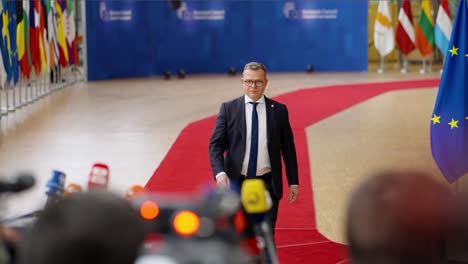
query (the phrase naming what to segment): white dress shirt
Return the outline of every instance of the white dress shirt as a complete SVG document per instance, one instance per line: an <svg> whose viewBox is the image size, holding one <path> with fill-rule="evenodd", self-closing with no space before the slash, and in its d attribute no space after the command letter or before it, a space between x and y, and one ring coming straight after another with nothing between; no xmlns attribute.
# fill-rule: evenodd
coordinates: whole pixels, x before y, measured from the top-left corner
<svg viewBox="0 0 468 264"><path fill-rule="evenodd" d="M265 99L263 95L260 99L256 101L258 103L256 107L258 116L258 147L257 164L257 168L256 175L259 176L263 175L271 171L271 167L269 155L268 151L267 136L267 123L266 110ZM247 175L247 170L249 161L251 141L252 119L252 115L253 105L249 102L254 102L251 98L244 94L245 103L246 125L246 150L241 171L241 175Z"/></svg>
<svg viewBox="0 0 468 264"><path fill-rule="evenodd" d="M259 176L263 175L271 171L271 167L269 155L268 151L267 138L266 111L265 98L263 94L260 99L256 101L258 103L257 107L256 105L259 125L258 138L257 172L256 175ZM250 152L252 121L252 110L253 106L250 102L254 102L251 98L244 94L246 121L246 150L241 171L241 175L247 175L247 169L249 160ZM215 177L217 180L220 175L227 175L224 171L218 173Z"/></svg>

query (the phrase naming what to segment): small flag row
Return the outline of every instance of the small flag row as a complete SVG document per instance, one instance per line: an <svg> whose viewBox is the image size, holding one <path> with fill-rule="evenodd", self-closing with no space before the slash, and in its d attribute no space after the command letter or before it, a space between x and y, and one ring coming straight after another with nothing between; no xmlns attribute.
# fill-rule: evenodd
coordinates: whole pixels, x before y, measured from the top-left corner
<svg viewBox="0 0 468 264"><path fill-rule="evenodd" d="M434 21L432 8L432 4L430 0L422 0L420 14L417 23L413 23L413 19L410 0L403 0L398 15L398 23L394 34L389 5L390 0L380 0L378 6L376 18L374 26L374 43L375 47L381 56L385 56L395 49L395 43L403 56L408 56L408 54L417 48L424 58L433 52L435 45L445 55L448 51L448 45L452 29L452 24L448 0L441 0L434 25Z"/></svg>
<svg viewBox="0 0 468 264"><path fill-rule="evenodd" d="M51 71L57 66L66 67L70 65L76 65L78 62L78 55L76 45L75 10L73 4L73 0L0 0L0 26L1 30L0 45L1 56L0 57L0 81L16 84L21 73L24 78L29 79L32 73L39 74Z"/></svg>

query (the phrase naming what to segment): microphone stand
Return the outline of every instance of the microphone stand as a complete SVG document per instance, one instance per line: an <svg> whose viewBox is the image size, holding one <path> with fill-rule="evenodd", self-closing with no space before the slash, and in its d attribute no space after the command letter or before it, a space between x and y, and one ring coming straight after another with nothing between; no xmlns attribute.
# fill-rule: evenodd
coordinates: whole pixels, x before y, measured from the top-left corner
<svg viewBox="0 0 468 264"><path fill-rule="evenodd" d="M255 231L257 235L258 245L261 250L262 253L262 257L265 263L266 264L278 264L278 258L276 252L276 248L273 241L273 237L271 234L271 229L267 221L262 221L261 223L257 224L255 224Z"/></svg>

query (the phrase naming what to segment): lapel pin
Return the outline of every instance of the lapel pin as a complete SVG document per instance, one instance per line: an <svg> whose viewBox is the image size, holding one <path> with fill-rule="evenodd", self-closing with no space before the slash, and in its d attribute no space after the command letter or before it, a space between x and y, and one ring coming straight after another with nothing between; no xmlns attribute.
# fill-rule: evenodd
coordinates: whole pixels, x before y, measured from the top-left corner
<svg viewBox="0 0 468 264"><path fill-rule="evenodd" d="M271 105L272 109L274 106L272 103Z"/></svg>

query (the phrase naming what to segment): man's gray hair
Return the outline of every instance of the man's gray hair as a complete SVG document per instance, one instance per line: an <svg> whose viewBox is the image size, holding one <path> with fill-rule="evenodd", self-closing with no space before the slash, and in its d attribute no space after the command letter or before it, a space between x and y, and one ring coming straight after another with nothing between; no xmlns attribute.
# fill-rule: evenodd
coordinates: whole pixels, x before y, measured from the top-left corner
<svg viewBox="0 0 468 264"><path fill-rule="evenodd" d="M244 67L244 71L247 70L258 70L260 69L264 71L266 77L266 75L267 71L265 65L261 63L257 62L248 62Z"/></svg>

